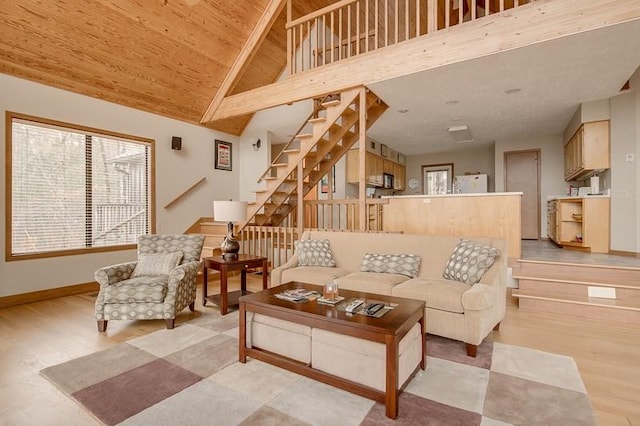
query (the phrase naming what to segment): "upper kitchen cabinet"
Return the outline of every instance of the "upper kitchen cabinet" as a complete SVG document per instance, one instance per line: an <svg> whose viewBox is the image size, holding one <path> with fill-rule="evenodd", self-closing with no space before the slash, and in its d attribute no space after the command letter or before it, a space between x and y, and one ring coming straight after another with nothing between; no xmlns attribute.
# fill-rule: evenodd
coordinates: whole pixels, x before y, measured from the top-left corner
<svg viewBox="0 0 640 426"><path fill-rule="evenodd" d="M598 121L583 123L564 147L565 165L565 181L581 180L598 173L602 172L610 167L610 149L609 126L609 120Z"/></svg>

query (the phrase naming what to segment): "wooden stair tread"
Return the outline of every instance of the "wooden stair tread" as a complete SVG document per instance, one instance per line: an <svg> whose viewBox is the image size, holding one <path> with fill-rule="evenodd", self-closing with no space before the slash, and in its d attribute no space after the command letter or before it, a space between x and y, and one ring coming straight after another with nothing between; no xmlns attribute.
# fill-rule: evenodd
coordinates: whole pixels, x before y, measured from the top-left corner
<svg viewBox="0 0 640 426"><path fill-rule="evenodd" d="M522 259L518 259L517 262L527 264L537 264L552 265L554 266L559 265L563 265L584 268L607 269L616 269L625 270L640 271L640 267L627 266L611 265L596 264L582 263L562 262L542 260Z"/></svg>
<svg viewBox="0 0 640 426"><path fill-rule="evenodd" d="M594 281L572 280L562 278L547 276L543 277L539 276L515 275L514 273L513 278L521 280L541 281L546 282L552 282L572 284L583 285L587 286L604 287L622 288L629 289L640 290L640 282L634 283L610 283L599 281Z"/></svg>
<svg viewBox="0 0 640 426"><path fill-rule="evenodd" d="M326 117L318 117L316 118L315 118L308 120L308 122L313 124L314 123L318 123L326 121Z"/></svg>
<svg viewBox="0 0 640 426"><path fill-rule="evenodd" d="M337 99L328 101L322 103L321 106L325 108L341 104L341 100Z"/></svg>
<svg viewBox="0 0 640 426"><path fill-rule="evenodd" d="M302 139L309 138L313 137L313 134L309 133L304 133L296 135L297 140L298 139Z"/></svg>
<svg viewBox="0 0 640 426"><path fill-rule="evenodd" d="M603 307L617 309L635 311L640 311L640 301L626 301L622 302L615 299L597 298L593 298L577 296L570 296L564 295L560 296L544 295L537 294L530 292L525 293L515 289L511 292L514 297L547 301L583 305Z"/></svg>

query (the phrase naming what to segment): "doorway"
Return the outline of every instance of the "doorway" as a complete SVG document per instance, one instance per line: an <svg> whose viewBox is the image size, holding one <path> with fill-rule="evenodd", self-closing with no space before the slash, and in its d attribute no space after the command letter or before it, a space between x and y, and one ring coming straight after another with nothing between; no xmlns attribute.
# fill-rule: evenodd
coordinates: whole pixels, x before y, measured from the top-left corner
<svg viewBox="0 0 640 426"><path fill-rule="evenodd" d="M505 192L523 192L521 207L521 239L539 240L540 236L541 223L540 216L540 149L535 150L527 150L504 152L505 188Z"/></svg>

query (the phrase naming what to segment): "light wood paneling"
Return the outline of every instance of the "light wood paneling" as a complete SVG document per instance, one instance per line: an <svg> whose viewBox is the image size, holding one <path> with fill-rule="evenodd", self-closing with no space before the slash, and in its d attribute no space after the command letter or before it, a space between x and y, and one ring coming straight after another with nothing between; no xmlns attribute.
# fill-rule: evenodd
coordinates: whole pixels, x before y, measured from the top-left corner
<svg viewBox="0 0 640 426"><path fill-rule="evenodd" d="M502 238L508 242L509 258L519 258L521 254L520 217L520 207L521 195L517 194L507 195L493 195L489 193L476 196L466 195L460 195L425 197L404 197L390 198L389 203L383 206L383 231L433 235L450 235L470 237L483 236Z"/></svg>
<svg viewBox="0 0 640 426"><path fill-rule="evenodd" d="M3 2L0 8L0 71L53 86L186 121L197 123L263 12L268 0L241 2L226 0L132 2L125 0L79 0L71 2L26 0L19 2ZM246 119L240 122L222 123L216 126L236 134L246 125ZM277 74L283 67L276 67Z"/></svg>

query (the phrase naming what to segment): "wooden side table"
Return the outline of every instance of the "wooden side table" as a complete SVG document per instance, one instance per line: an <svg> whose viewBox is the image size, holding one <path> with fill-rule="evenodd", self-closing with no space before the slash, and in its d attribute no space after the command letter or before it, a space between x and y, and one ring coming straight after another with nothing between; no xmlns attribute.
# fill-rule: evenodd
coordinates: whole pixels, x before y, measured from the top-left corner
<svg viewBox="0 0 640 426"><path fill-rule="evenodd" d="M206 306L207 301L214 303L220 307L220 311L222 315L226 315L230 305L239 305L238 298L243 295L251 293L246 288L246 271L250 268L257 268L262 267L263 289L267 289L267 285L268 263L267 258L243 254L239 254L232 258L227 258L220 256L207 257L203 259L203 306ZM220 272L220 295L207 296L208 280L208 268L214 269ZM236 270L241 270L241 291L228 292L228 272Z"/></svg>

